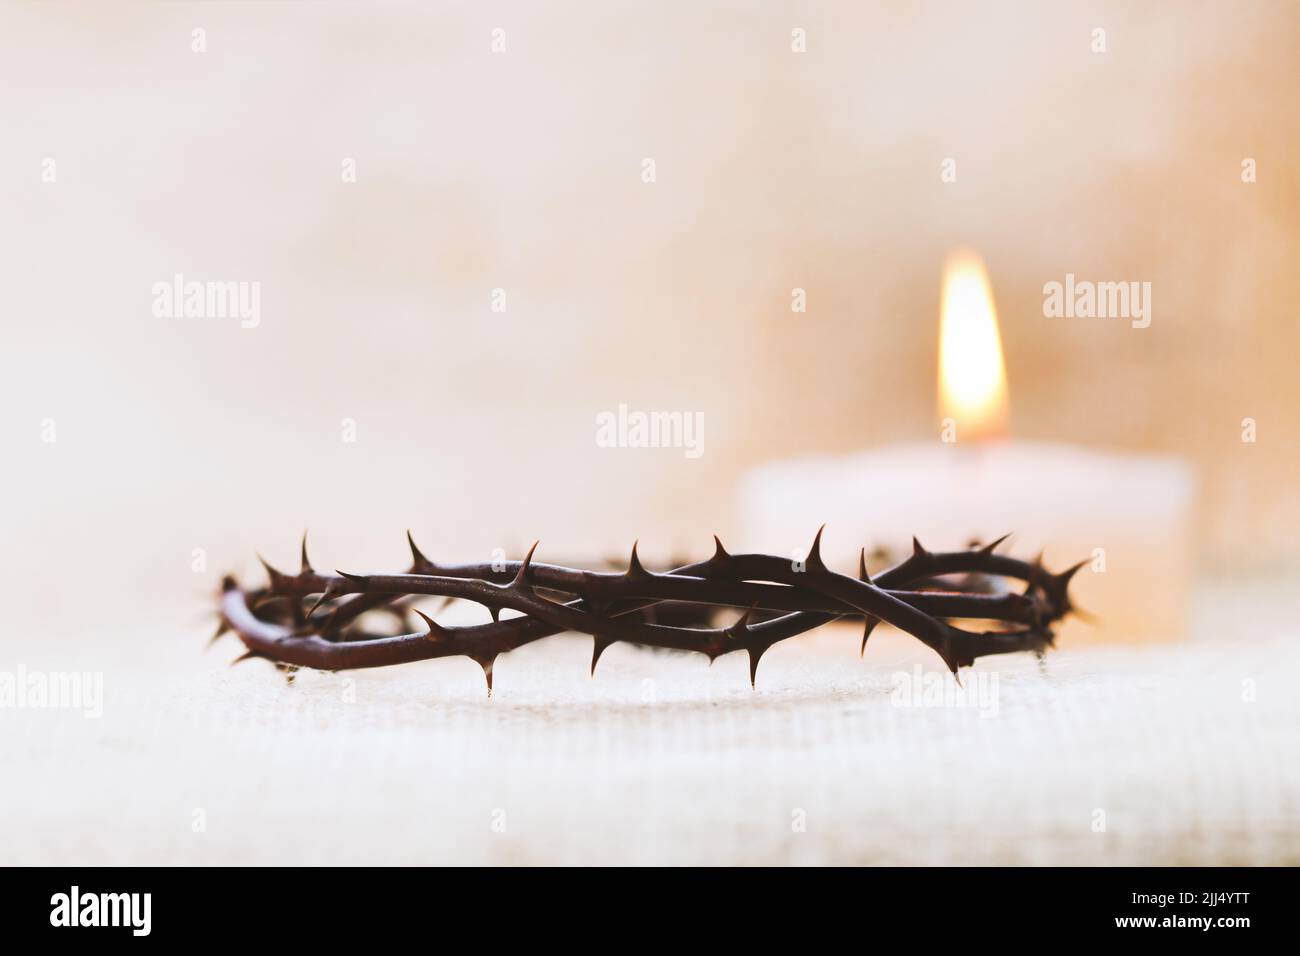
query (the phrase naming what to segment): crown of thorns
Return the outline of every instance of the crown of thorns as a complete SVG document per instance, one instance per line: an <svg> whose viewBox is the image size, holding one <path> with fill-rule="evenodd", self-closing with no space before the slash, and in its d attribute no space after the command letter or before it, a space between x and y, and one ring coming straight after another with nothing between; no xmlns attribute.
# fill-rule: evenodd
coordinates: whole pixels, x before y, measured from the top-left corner
<svg viewBox="0 0 1300 956"><path fill-rule="evenodd" d="M318 573L309 562L304 534L300 571L287 575L261 559L269 577L266 586L246 591L231 575L223 579L217 637L232 631L247 648L239 660L266 658L291 675L301 667L331 671L387 666L456 655L468 656L484 669L490 695L497 656L550 635L571 630L593 636L592 674L604 650L618 642L704 654L710 659L741 649L748 654L752 684L762 655L774 644L841 618L863 620L862 650L873 629L883 621L917 638L937 653L954 674L981 656L1027 651L1042 655L1054 642L1053 625L1073 611L1067 586L1083 563L1052 574L1038 561L1024 561L995 551L1007 538L960 551L930 552L913 537L911 555L890 569L869 576L863 548L855 577L836 572L823 562L820 551L823 525L802 562L763 553L731 554L715 535L715 550L709 559L656 573L643 566L634 543L625 571L595 571L536 562L536 542L521 561L447 565L428 560L407 532L413 564L405 573ZM492 621L470 626L443 626L412 603L428 597L476 602L487 608ZM368 612L385 612L397 625L395 632L380 633L361 625ZM695 608L692 624L664 623L670 609ZM710 626L716 609L737 608L741 614L727 626ZM956 627L956 620L985 622L981 630ZM502 620L505 608L520 615ZM425 626L414 627L413 613Z"/></svg>

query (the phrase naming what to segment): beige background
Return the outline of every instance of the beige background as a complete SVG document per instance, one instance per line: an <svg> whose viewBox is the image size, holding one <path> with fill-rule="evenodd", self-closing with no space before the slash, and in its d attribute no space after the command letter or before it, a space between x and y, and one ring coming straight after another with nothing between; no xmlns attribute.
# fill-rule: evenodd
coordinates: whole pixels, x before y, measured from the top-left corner
<svg viewBox="0 0 1300 956"><path fill-rule="evenodd" d="M932 436L939 267L951 246L968 243L985 255L998 298L1016 436L1187 457L1202 479L1195 559L1206 589L1236 582L1235 614L1213 618L1226 638L1295 636L1279 613L1300 557L1296 387L1300 122L1296 3L747 3L657 4L6 4L0 7L0 426L4 434L0 527L6 654L32 667L99 666L145 725L177 712L153 696L198 681L193 700L240 700L252 680L198 656L215 581L223 571L252 572L254 548L287 565L306 527L320 566L396 566L407 526L435 556L479 560L539 538L555 557L622 553L635 536L649 558L703 549L711 532L739 535L733 489L746 468L765 460ZM1153 282L1153 325L1043 319L1042 287L1065 276ZM705 455L596 448L594 415L619 405L704 412ZM262 325L153 317L151 285L174 275L262 283ZM182 738L143 744L129 722L102 740L5 734L42 773L124 748L155 771L173 758ZM186 855L144 823L105 860ZM1295 837L1294 782L1271 781L1268 827ZM86 819L32 790L17 801L57 833ZM465 661L428 666L480 706ZM29 860L52 847L72 860L89 839L74 825L69 841L25 844ZM789 311L794 286L808 289L808 313ZM1093 27L1107 29L1107 53L1089 52ZM1258 161L1258 183L1241 183L1242 158ZM807 29L807 54L789 51L793 28ZM1258 443L1239 440L1245 416L1258 420ZM507 289L508 312L489 310L492 288ZM492 28L506 29L507 52L490 54ZM939 181L944 157L957 159L958 182ZM644 157L657 161L657 183L640 182ZM357 442L340 441L342 419L357 421ZM191 52L192 29L206 30L207 53ZM358 182L339 181L347 157L357 160ZM45 158L57 161L57 183L40 181ZM163 812L188 821L185 794ZM259 859L256 843L225 859ZM267 733L299 733L271 718Z"/></svg>

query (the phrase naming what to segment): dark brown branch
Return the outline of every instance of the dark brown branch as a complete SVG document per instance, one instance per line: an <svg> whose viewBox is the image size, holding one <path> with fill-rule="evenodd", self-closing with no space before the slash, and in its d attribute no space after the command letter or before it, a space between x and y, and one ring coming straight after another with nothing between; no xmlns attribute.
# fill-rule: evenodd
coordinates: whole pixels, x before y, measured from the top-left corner
<svg viewBox="0 0 1300 956"><path fill-rule="evenodd" d="M288 576L267 565L269 587L255 597L284 599L270 618L256 614L233 578L223 583L222 623L240 636L250 653L287 665L333 670L383 666L452 655L468 656L483 665L490 687L493 662L500 654L562 630L590 633L594 639L592 670L604 649L618 641L703 653L711 659L734 650L748 651L752 679L761 655L775 643L846 615L865 619L866 635L881 619L917 637L937 652L953 672L981 656L1025 650L1040 652L1052 642L1049 626L1069 612L1068 581L1077 568L1053 576L1040 566L993 553L994 546L962 552L929 553L917 543L910 558L870 580L862 560L857 578L831 572L820 558L820 532L801 567L781 557L758 554L730 555L718 540L712 558L662 574L646 570L633 549L627 572L594 572L532 562L532 550L524 561L490 565L439 566L427 560L411 542L413 564L410 573L381 575L319 574L307 562L304 542L302 571ZM387 609L403 617L405 603L424 594L475 601L492 611L492 624L444 628L426 617L428 632L377 637L356 634L355 620L367 610ZM729 627L680 627L644 622L636 612L664 601L748 609ZM1018 578L1028 585L1023 594L905 589L909 583L942 584L943 576L963 573ZM952 619L981 619L1025 626L977 633L952 626ZM301 601L317 594L321 612L303 615ZM776 618L751 622L752 611L790 611ZM502 609L518 611L523 617L499 621Z"/></svg>

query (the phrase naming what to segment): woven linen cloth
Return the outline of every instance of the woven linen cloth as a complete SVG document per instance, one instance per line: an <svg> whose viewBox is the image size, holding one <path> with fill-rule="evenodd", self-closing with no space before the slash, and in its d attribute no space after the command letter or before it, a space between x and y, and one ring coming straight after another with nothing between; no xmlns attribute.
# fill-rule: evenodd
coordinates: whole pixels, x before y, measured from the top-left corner
<svg viewBox="0 0 1300 956"><path fill-rule="evenodd" d="M292 687L264 661L228 667L239 646L229 637L210 650L175 633L106 635L45 650L19 643L28 667L104 670L103 714L97 720L75 710L23 708L1 710L0 754L7 770L0 827L0 863L801 864L1201 864L1300 863L1300 710L1292 676L1300 670L1300 642L1293 633L1148 646L1066 648L1040 663L1025 655L981 663L962 678L972 697L935 707L899 694L901 675L937 664L908 637L882 630L859 660L856 630L846 625L780 645L764 659L752 692L743 655L728 655L709 667L703 658L615 646L588 677L590 640L574 635L549 639L500 658L492 700L475 664L459 659L347 674L301 673Z"/></svg>

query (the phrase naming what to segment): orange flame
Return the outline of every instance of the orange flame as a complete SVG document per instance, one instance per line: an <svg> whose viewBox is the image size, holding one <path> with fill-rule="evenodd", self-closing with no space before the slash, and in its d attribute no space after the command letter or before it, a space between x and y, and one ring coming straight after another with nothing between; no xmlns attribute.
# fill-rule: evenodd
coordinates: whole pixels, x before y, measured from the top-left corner
<svg viewBox="0 0 1300 956"><path fill-rule="evenodd" d="M1005 434L1008 411L1007 381L993 296L984 264L978 255L968 250L959 250L950 255L945 265L942 295L939 353L939 392L938 403L940 418L951 418L956 422L958 438L962 441L996 438Z"/></svg>

